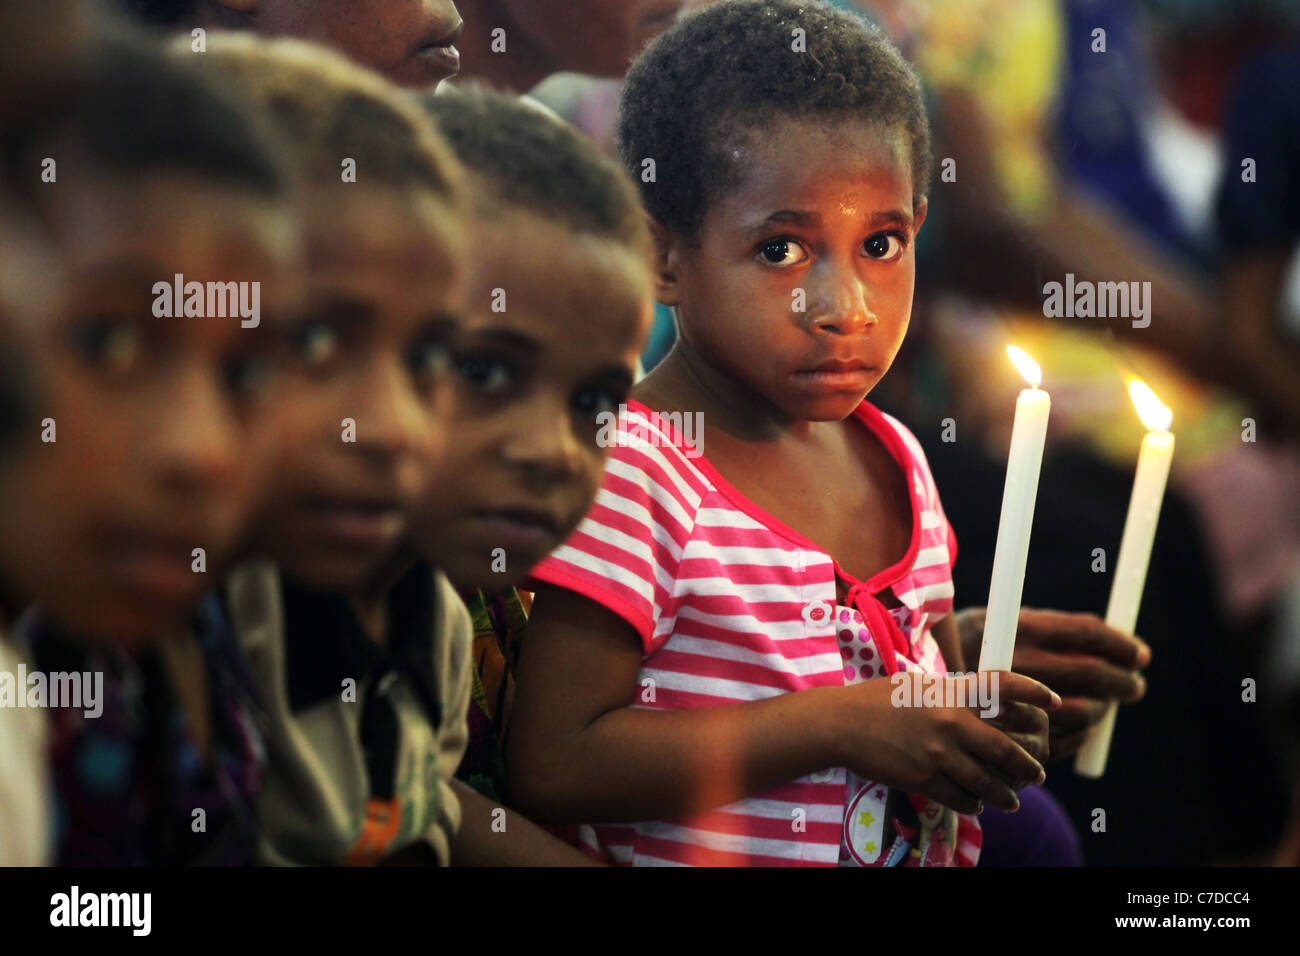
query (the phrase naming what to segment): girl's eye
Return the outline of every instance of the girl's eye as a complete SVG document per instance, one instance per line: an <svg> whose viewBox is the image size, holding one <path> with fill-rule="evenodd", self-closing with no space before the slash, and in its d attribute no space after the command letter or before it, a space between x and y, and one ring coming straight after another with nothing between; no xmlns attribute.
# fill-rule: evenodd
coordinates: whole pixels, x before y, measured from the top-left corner
<svg viewBox="0 0 1300 956"><path fill-rule="evenodd" d="M878 261L891 261L898 258L905 249L905 244L902 236L897 233L881 233L867 238L864 242L864 250L867 256Z"/></svg>
<svg viewBox="0 0 1300 956"><path fill-rule="evenodd" d="M407 354L407 363L413 377L418 381L427 383L436 381L444 376L450 365L450 355L445 345L437 341L426 341L411 347Z"/></svg>
<svg viewBox="0 0 1300 956"><path fill-rule="evenodd" d="M73 330L73 349L87 362L105 371L116 373L128 372L138 360L143 347L141 332L126 321L109 317L94 317L77 324Z"/></svg>
<svg viewBox="0 0 1300 956"><path fill-rule="evenodd" d="M224 364L223 373L226 386L230 392L240 398L256 399L268 391L273 377L273 363L267 356L255 354L233 356Z"/></svg>
<svg viewBox="0 0 1300 956"><path fill-rule="evenodd" d="M759 256L765 264L783 268L798 264L806 260L807 254L799 243L788 239L779 239L764 243L759 250Z"/></svg>
<svg viewBox="0 0 1300 956"><path fill-rule="evenodd" d="M339 342L337 331L328 324L317 322L305 322L293 332L295 355L309 367L318 367L329 362L337 352Z"/></svg>
<svg viewBox="0 0 1300 956"><path fill-rule="evenodd" d="M476 390L488 395L500 393L512 384L515 376L514 371L507 363L494 358L483 356L469 356L461 359L458 365L459 374Z"/></svg>
<svg viewBox="0 0 1300 956"><path fill-rule="evenodd" d="M583 418L594 418L604 412L616 413L620 405L627 397L616 394L605 388L592 387L580 390L574 397L573 406Z"/></svg>

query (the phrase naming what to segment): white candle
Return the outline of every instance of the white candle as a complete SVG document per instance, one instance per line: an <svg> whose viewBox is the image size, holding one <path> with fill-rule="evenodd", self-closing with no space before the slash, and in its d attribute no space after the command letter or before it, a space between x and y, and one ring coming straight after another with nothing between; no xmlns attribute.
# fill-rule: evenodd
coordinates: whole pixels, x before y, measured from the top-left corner
<svg viewBox="0 0 1300 956"><path fill-rule="evenodd" d="M1141 418L1149 430L1142 442L1128 511L1114 573L1106 617L1106 625L1126 634L1134 633L1159 515L1174 450L1174 436L1169 432L1172 414L1143 383L1135 380L1129 384L1131 396ZM1075 772L1083 776L1098 779L1104 772L1119 703L1112 701L1100 721L1092 727L1076 757Z"/></svg>
<svg viewBox="0 0 1300 956"><path fill-rule="evenodd" d="M979 670L1010 670L1021 602L1033 516L1050 407L1050 396L1041 389L1041 369L1019 348L1008 346L1007 353L1031 387L1021 391L1016 406L979 666Z"/></svg>

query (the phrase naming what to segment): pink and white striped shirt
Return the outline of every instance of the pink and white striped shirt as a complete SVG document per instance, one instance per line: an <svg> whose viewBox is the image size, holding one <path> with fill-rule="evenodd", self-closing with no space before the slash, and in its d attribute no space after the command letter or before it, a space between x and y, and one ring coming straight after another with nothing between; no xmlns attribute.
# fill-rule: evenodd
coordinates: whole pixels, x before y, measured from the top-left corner
<svg viewBox="0 0 1300 956"><path fill-rule="evenodd" d="M955 537L944 515L924 454L910 430L864 401L854 415L882 441L906 476L911 502L912 536L904 559L865 582L856 582L812 542L758 508L720 475L667 421L634 400L621 417L596 504L574 534L533 571L534 579L576 591L625 618L643 639L644 657L632 706L655 709L693 709L769 698L775 695L911 670L943 673L946 668L930 627L952 610ZM857 840L852 863L894 866L886 846L897 832L921 830L909 810L898 820L883 820L888 787L856 780L843 768L829 768L691 819L580 827L583 846L609 861L626 865L835 865L848 859L847 843ZM949 844L956 824L954 863L975 865L981 840L978 821L946 811ZM871 646L850 662L839 616L856 610ZM851 584L846 609L837 608L836 574ZM901 606L889 612L875 595L890 588ZM920 858L921 841L913 837L912 859ZM938 845L944 830L924 830Z"/></svg>

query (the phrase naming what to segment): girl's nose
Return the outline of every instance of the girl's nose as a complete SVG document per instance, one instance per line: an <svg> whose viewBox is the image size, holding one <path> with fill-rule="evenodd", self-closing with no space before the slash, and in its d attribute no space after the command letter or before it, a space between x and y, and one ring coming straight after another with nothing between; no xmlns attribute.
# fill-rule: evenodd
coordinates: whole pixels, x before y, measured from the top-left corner
<svg viewBox="0 0 1300 956"><path fill-rule="evenodd" d="M858 334L878 321L870 305L867 286L854 274L837 282L820 301L821 307L814 310L810 317L813 331L844 335Z"/></svg>
<svg viewBox="0 0 1300 956"><path fill-rule="evenodd" d="M396 457L413 452L426 452L437 443L442 423L435 413L440 410L428 406L416 392L404 367L398 362L377 361L358 390L355 441L359 449L385 457Z"/></svg>
<svg viewBox="0 0 1300 956"><path fill-rule="evenodd" d="M556 408L540 401L533 403L532 414L527 422L520 421L513 426L502 447L502 454L511 465L522 469L542 482L560 482L570 477L580 469L583 450L581 440L575 432L568 409Z"/></svg>

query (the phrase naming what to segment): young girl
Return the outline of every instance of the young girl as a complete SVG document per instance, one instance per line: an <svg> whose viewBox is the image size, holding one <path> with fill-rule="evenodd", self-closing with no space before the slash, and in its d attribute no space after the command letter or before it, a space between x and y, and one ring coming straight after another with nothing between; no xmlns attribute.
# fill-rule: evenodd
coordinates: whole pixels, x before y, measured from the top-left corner
<svg viewBox="0 0 1300 956"><path fill-rule="evenodd" d="M454 364L458 389L451 426L457 440L448 444L415 530L420 543L467 598L475 623L475 676L469 745L458 776L493 800L509 800L498 746L508 731L517 648L526 616L512 586L573 532L591 506L602 479L608 449L601 446L596 415L613 415L628 396L647 327L651 297L650 238L636 190L621 166L601 155L593 142L571 127L518 98L478 90L423 98L444 136L469 170L474 250L470 300L456 339ZM473 833L468 816L463 836Z"/></svg>
<svg viewBox="0 0 1300 956"><path fill-rule="evenodd" d="M314 44L236 34L212 38L200 62L252 98L284 135L303 216L306 284L304 309L292 329L279 417L284 431L275 482L247 551L258 558L236 567L225 580L224 595L234 633L249 659L267 715L269 767L260 801L262 863L323 865L376 863L402 853L417 862L447 862L461 811L449 782L463 752L470 685L468 615L444 577L414 559L406 545L409 510L429 480L444 441L450 394L448 343L463 305L466 249L460 197L461 169L414 100L378 75Z"/></svg>
<svg viewBox="0 0 1300 956"><path fill-rule="evenodd" d="M251 862L254 844L253 805L264 760L249 683L236 645L205 604L196 629L194 608L232 552L263 490L275 438L265 399L272 351L264 335L296 285L299 235L274 141L247 114L247 105L150 49L116 38L101 40L74 103L51 111L19 137L14 156L20 197L36 228L28 233L50 256L31 276L42 284L41 308L14 312L13 345L34 385L0 469L0 625L18 642L30 674L81 674L88 707L52 706L44 711L55 830L50 858L59 864L156 865ZM238 280L258 287L265 321L246 328L237 314L162 315L157 292L179 274L192 281ZM46 156L57 164L57 180L43 183L39 171ZM47 836L29 819L16 821L43 839Z"/></svg>
<svg viewBox="0 0 1300 956"><path fill-rule="evenodd" d="M1014 809L1015 790L1044 780L1046 715L1060 700L1036 680L1001 672L999 721L982 721L970 707L894 707L889 677L900 672L941 673L964 665L953 627L951 567L956 547L922 452L910 431L863 400L888 369L907 331L914 281L913 242L926 214L929 132L916 80L891 45L858 19L817 2L734 0L687 18L649 49L629 74L620 123L622 160L637 174L656 234L658 299L677 309L680 337L670 357L633 391L595 506L576 533L534 572L541 583L521 664L517 707L508 752L515 798L537 820L592 823L581 831L588 850L623 864L973 865L979 854L981 801ZM690 444L663 416L702 416L702 438Z"/></svg>

